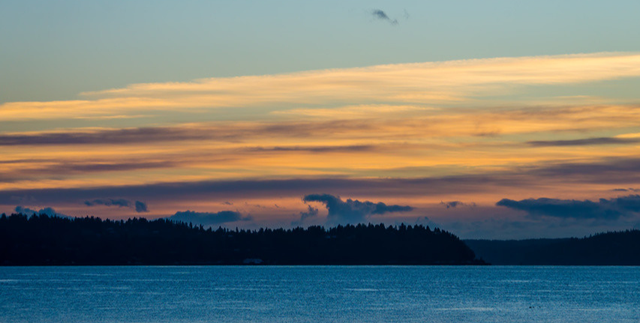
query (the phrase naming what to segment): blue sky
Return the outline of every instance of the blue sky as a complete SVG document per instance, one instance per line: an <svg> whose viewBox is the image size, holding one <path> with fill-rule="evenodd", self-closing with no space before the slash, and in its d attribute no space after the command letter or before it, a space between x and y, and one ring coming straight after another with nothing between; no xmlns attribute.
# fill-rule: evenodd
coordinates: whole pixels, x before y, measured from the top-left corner
<svg viewBox="0 0 640 323"><path fill-rule="evenodd" d="M401 63L497 57L530 56L640 50L640 22L637 18L640 3L636 1L294 1L7 1L0 2L0 102L75 98L80 92L122 87L134 83L187 81L198 78L283 73L298 71ZM382 10L399 24L394 26L371 15L373 9Z"/></svg>

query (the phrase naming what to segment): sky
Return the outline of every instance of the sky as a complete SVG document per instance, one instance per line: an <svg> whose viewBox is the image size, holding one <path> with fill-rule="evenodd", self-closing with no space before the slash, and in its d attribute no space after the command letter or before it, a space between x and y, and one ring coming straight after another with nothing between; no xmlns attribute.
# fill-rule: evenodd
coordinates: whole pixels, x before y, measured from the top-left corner
<svg viewBox="0 0 640 323"><path fill-rule="evenodd" d="M640 29L639 1L309 1L7 1L0 4L0 212L41 213L121 219L133 217L166 218L232 228L286 227L356 223L417 224L441 227L465 238L511 239L582 236L604 231L640 228Z"/></svg>

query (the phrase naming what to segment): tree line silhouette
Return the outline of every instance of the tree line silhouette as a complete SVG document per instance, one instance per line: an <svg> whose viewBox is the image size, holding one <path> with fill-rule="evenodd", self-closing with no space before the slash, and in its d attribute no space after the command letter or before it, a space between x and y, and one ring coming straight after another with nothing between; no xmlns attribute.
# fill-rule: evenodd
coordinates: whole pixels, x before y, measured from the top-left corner
<svg viewBox="0 0 640 323"><path fill-rule="evenodd" d="M443 230L416 225L389 226L368 224L348 225L329 228L314 226L307 228L243 230L222 228L215 229L162 219L150 220L139 218L118 221L89 217L71 219L44 215L3 214L0 218L0 265L184 265L188 264L225 265L248 264L299 265L384 265L388 264L417 265L451 265L484 264L482 260L476 260L474 252L456 236Z"/></svg>
<svg viewBox="0 0 640 323"><path fill-rule="evenodd" d="M582 238L547 239L511 240L464 240L471 247L479 257L495 265L632 265L636 266L640 265L640 230L633 230L601 233Z"/></svg>

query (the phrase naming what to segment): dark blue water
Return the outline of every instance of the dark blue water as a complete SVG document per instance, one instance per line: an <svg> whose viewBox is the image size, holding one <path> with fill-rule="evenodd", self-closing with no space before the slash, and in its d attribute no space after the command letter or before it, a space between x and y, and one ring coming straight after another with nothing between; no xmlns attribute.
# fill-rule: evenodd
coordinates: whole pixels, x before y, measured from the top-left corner
<svg viewBox="0 0 640 323"><path fill-rule="evenodd" d="M636 267L5 267L0 269L0 322L583 322L638 322L640 318L640 268Z"/></svg>

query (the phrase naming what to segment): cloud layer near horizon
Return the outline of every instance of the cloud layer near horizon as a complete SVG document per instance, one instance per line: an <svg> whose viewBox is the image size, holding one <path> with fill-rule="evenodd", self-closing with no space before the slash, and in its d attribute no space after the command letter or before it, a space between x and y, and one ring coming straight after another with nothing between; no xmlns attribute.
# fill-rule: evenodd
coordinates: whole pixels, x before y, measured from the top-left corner
<svg viewBox="0 0 640 323"><path fill-rule="evenodd" d="M191 223L195 225L202 225L206 227L221 225L225 223L241 221L250 221L252 217L243 217L241 213L233 211L205 212L188 211L180 211L169 217L166 219L179 222Z"/></svg>
<svg viewBox="0 0 640 323"><path fill-rule="evenodd" d="M46 207L42 208L39 210L31 209L27 207L21 206L16 206L14 210L16 214L21 214L29 216L36 215L46 215L50 217L56 216L59 217L66 218L70 218L70 217L55 210L51 207Z"/></svg>
<svg viewBox="0 0 640 323"><path fill-rule="evenodd" d="M110 199L97 199L84 201L85 206L95 206L99 205L108 206L116 206L121 207L134 208L137 213L148 212L148 208L146 203L139 201L132 202L132 201L125 199L114 199L108 198Z"/></svg>
<svg viewBox="0 0 640 323"><path fill-rule="evenodd" d="M606 199L600 199L596 202L588 200L564 200L547 198L529 199L518 201L507 199L500 200L496 205L524 211L531 216L544 216L562 218L615 220L623 216L633 216L640 213L640 195L630 195L628 196Z"/></svg>
<svg viewBox="0 0 640 323"><path fill-rule="evenodd" d="M210 210L201 214L189 211L182 217L208 218L213 222L234 218L218 209L225 201L234 201L241 214L251 214L257 221L239 221L243 226L255 223L315 223L320 221L319 208L303 204L299 197L326 191L326 197L313 200L325 204L333 222L361 221L377 215L373 201L385 201L385 206L408 207L401 212L387 209L384 219L422 216L440 222L438 216L461 217L470 214L486 218L496 211L524 210L529 198L585 201L596 198L613 198L614 189L637 186L640 166L640 98L632 85L640 79L640 55L636 53L600 53L592 54L486 59L389 65L231 78L211 78L179 83L151 83L80 94L82 99L44 102L11 102L0 105L0 148L0 205L9 211L26 195L30 205L50 205L68 214L84 215L90 205L90 212L105 215L161 217L189 208ZM494 205L507 197L511 203L509 208ZM419 210L430 207L434 215ZM336 196L352 197L345 202ZM465 206L458 201L471 201Z"/></svg>
<svg viewBox="0 0 640 323"><path fill-rule="evenodd" d="M312 194L304 196L303 202L319 202L324 204L328 211L327 223L332 224L353 224L362 223L370 218L371 216L397 212L406 212L414 209L410 206L390 205L380 202L375 203L368 201L363 201L348 199L344 202L339 196L335 196L328 194ZM309 216L309 213L303 213L301 216L301 221L305 219L305 215ZM313 210L310 207L310 212Z"/></svg>

